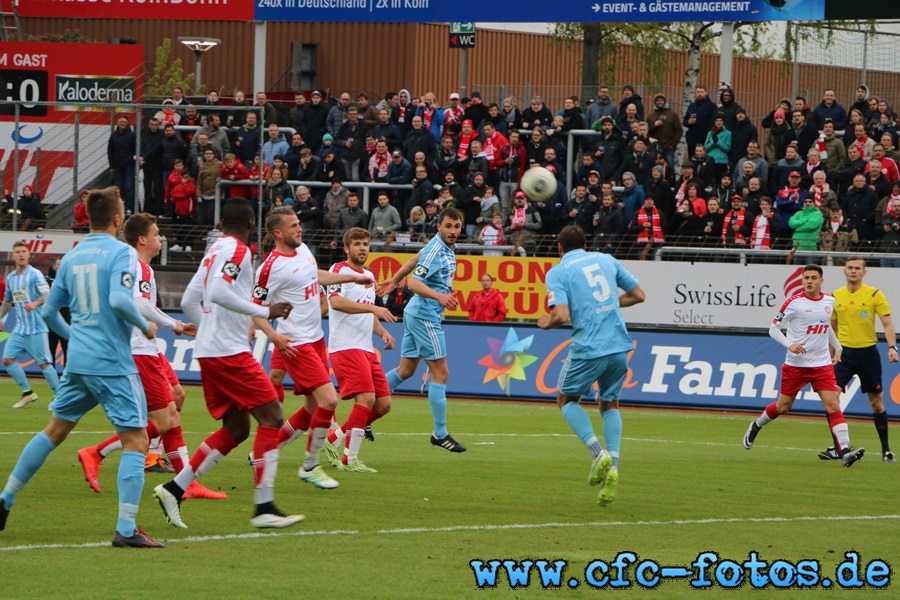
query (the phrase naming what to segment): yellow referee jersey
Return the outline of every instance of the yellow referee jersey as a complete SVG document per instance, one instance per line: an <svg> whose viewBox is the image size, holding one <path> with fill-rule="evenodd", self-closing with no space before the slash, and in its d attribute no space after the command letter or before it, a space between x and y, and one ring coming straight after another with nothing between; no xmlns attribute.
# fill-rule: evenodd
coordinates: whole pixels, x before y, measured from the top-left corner
<svg viewBox="0 0 900 600"><path fill-rule="evenodd" d="M846 286L836 289L832 294L835 300L835 310L831 321L836 321L838 326L838 340L843 347L862 348L876 345L878 340L875 327L875 316L891 315L890 306L885 296L879 289L863 284L857 291L852 294Z"/></svg>

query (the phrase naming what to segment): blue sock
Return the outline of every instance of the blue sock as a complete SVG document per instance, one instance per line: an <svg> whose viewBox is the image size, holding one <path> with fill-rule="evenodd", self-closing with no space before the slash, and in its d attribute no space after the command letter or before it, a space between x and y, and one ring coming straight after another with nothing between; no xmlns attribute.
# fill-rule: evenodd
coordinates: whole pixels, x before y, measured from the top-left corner
<svg viewBox="0 0 900 600"><path fill-rule="evenodd" d="M145 455L135 451L123 451L121 458L117 481L119 496L119 515L116 527L116 531L124 537L130 537L134 535L136 528L135 521L144 484L144 469Z"/></svg>
<svg viewBox="0 0 900 600"><path fill-rule="evenodd" d="M386 379L388 383L390 391L393 393L396 389L404 380L404 379L400 377L395 368L386 374Z"/></svg>
<svg viewBox="0 0 900 600"><path fill-rule="evenodd" d="M3 491L0 495L4 502L7 510L14 504L17 494L43 465L49 455L57 447L43 431L33 438L25 447Z"/></svg>
<svg viewBox="0 0 900 600"><path fill-rule="evenodd" d="M449 435L446 426L446 414L447 410L446 391L446 385L432 382L429 386L428 395L434 422L434 435L439 438L443 438Z"/></svg>
<svg viewBox="0 0 900 600"><path fill-rule="evenodd" d="M49 364L49 365L41 370L49 386L54 394L55 396L59 382L58 375L55 368L53 364Z"/></svg>
<svg viewBox="0 0 900 600"><path fill-rule="evenodd" d="M594 456L599 453L601 448L595 434L590 418L578 402L569 402L562 407L561 412L572 430L591 451Z"/></svg>
<svg viewBox="0 0 900 600"><path fill-rule="evenodd" d="M603 434L607 448L613 460L612 466L617 468L619 459L619 453L622 434L622 421L620 413L618 409L611 409L601 413L603 421Z"/></svg>
<svg viewBox="0 0 900 600"><path fill-rule="evenodd" d="M12 378L21 388L22 392L26 392L32 390L24 370L19 366L18 362L14 362L6 367L9 374Z"/></svg>

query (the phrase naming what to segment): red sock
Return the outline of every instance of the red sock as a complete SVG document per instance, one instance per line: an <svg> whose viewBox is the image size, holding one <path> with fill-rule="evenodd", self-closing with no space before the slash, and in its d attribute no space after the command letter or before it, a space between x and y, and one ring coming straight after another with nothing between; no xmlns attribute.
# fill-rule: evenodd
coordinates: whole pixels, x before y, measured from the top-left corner
<svg viewBox="0 0 900 600"><path fill-rule="evenodd" d="M264 481L264 475L267 463L270 463L270 469L272 469L272 456L266 454L276 449L274 460L277 468L277 450L280 428L259 426L257 427L253 450L254 459L253 463L256 487L260 487ZM274 473L269 477L265 477L266 483L270 478L272 483L268 483L268 487L272 487L274 480Z"/></svg>
<svg viewBox="0 0 900 600"><path fill-rule="evenodd" d="M370 411L367 420L366 425L371 425L375 421L379 419L383 416L377 409L373 407Z"/></svg>
<svg viewBox="0 0 900 600"><path fill-rule="evenodd" d="M118 435L113 435L113 436L95 446L95 450L103 456L106 456L102 452L106 447L111 445L120 441Z"/></svg>
<svg viewBox="0 0 900 600"><path fill-rule="evenodd" d="M279 402L284 403L285 397L284 387L283 384L281 385L275 386L276 391Z"/></svg>
<svg viewBox="0 0 900 600"><path fill-rule="evenodd" d="M157 425L152 421L148 421L146 429L149 439L151 440L159 436L159 431Z"/></svg>
<svg viewBox="0 0 900 600"><path fill-rule="evenodd" d="M325 409L318 406L313 414L309 425L310 430L321 429L329 429L334 415L334 410ZM309 450L314 437L312 433L308 437L307 450Z"/></svg>
<svg viewBox="0 0 900 600"><path fill-rule="evenodd" d="M238 446L237 442L223 429L219 429L211 434L200 446L197 451L190 460L190 465L192 470L198 478L210 469L232 450Z"/></svg>
<svg viewBox="0 0 900 600"><path fill-rule="evenodd" d="M294 432L304 432L308 430L310 426L312 415L303 407L292 415L288 419L284 426L281 428L278 443L280 444L294 437Z"/></svg>
<svg viewBox="0 0 900 600"><path fill-rule="evenodd" d="M368 421L371 410L363 405L355 404L345 424L342 428L348 435L346 437L346 443L349 447L349 442L350 438L349 434L352 429L364 429Z"/></svg>
<svg viewBox="0 0 900 600"><path fill-rule="evenodd" d="M168 432L162 435L162 442L168 459L174 468L176 473L180 473L184 467L183 461L179 453L179 449L185 446L182 427L180 425L172 428Z"/></svg>
<svg viewBox="0 0 900 600"><path fill-rule="evenodd" d="M766 407L765 412L768 417L773 420L777 418L779 414L776 407L776 403L773 402Z"/></svg>

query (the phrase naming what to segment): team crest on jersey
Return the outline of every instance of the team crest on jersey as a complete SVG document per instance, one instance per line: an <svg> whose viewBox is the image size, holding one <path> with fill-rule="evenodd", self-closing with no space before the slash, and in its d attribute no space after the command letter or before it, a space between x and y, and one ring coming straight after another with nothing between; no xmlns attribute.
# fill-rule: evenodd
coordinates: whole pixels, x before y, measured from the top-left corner
<svg viewBox="0 0 900 600"><path fill-rule="evenodd" d="M314 257L310 256L308 258L307 256L307 261L312 265L317 267L317 263Z"/></svg>
<svg viewBox="0 0 900 600"><path fill-rule="evenodd" d="M830 306L826 306L825 305L824 310L826 314L830 314L832 311L831 307Z"/></svg>
<svg viewBox="0 0 900 600"><path fill-rule="evenodd" d="M151 282L146 280L141 280L139 283L139 289L141 293L146 294L151 294Z"/></svg>
<svg viewBox="0 0 900 600"><path fill-rule="evenodd" d="M257 285L253 291L253 298L263 301L267 299L268 293L268 289L262 286Z"/></svg>
<svg viewBox="0 0 900 600"><path fill-rule="evenodd" d="M121 272L121 285L127 289L131 289L133 285L134 279L132 274L127 272Z"/></svg>
<svg viewBox="0 0 900 600"><path fill-rule="evenodd" d="M222 268L222 272L233 279L237 278L241 270L240 266L233 262L228 261Z"/></svg>
<svg viewBox="0 0 900 600"><path fill-rule="evenodd" d="M425 277L428 273L428 269L423 265L417 265L414 271L414 275L421 277Z"/></svg>

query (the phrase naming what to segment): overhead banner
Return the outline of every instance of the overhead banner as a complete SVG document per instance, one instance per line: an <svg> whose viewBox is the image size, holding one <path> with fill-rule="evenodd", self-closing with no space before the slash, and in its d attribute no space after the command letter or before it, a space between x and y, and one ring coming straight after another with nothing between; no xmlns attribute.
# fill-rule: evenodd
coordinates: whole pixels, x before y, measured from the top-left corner
<svg viewBox="0 0 900 600"><path fill-rule="evenodd" d="M745 265L725 263L690 263L658 261L621 261L625 268L637 277L647 296L646 301L622 312L629 324L652 325L678 325L717 328L767 328L786 298L801 290L801 265ZM546 273L560 260L547 258L491 257L459 254L457 258L457 271L453 286L460 302L457 308L445 311L445 316L466 317L474 296L481 292L480 277L486 273L495 279L493 286L504 295L509 319L536 319L546 312ZM889 299L900 305L900 280L895 269L868 268L866 284L882 289ZM413 254L371 253L368 266L379 281L389 279ZM841 267L824 267L825 291L831 291L846 284Z"/></svg>
<svg viewBox="0 0 900 600"><path fill-rule="evenodd" d="M454 22L467 17L479 22L547 22L598 22L767 21L823 20L826 0L663 1L583 0L553 5L552 15L548 14L548 4L540 2L516 3L512 11L509 5L502 3L485 3L478 0L457 0L450 2L439 0L257 0L254 11L255 19L259 21L354 22Z"/></svg>
<svg viewBox="0 0 900 600"><path fill-rule="evenodd" d="M780 381L780 369L786 351L766 335L675 333L657 333L633 331L634 347L622 396L623 403L728 409L762 409L777 398ZM532 326L476 325L465 323L444 323L450 375L446 390L453 396L490 396L502 399L527 399L555 401L557 382L571 342L571 328L544 331ZM183 383L200 383L199 363L192 357L195 340L160 328L158 344ZM889 416L900 417L900 365L883 360L885 404ZM841 407L846 414L872 416L867 395L859 391L859 380L855 377L841 396ZM399 323L385 325L398 342L393 350L378 352L386 372L399 364L403 326ZM426 393L429 383L423 363L413 377L401 384L398 393ZM797 412L824 413L818 396L807 387L799 396L793 410ZM259 332L251 351L268 370L273 345ZM30 361L22 364L30 374L39 375L39 369ZM13 315L4 329L11 331L14 324ZM881 343L878 352L886 357L886 345Z"/></svg>
<svg viewBox="0 0 900 600"><path fill-rule="evenodd" d="M117 105L143 102L144 51L141 45L125 45L30 42L0 42L0 101L0 129L0 168L3 174L3 188L12 191L16 161L15 151L18 138L19 189L28 184L40 194L45 205L68 200L73 192L73 170L78 167L78 182L88 182L108 168L105 149ZM85 149L104 148L103 155L85 154ZM20 102L19 122L16 128L14 102ZM77 136L74 131L75 112L80 113ZM54 106L39 105L35 102L61 102L66 104ZM85 103L110 106L87 109ZM75 156L77 138L80 150L78 162Z"/></svg>
<svg viewBox="0 0 900 600"><path fill-rule="evenodd" d="M55 17L158 20L253 21L254 0L64 0L18 0L18 11L21 16L38 17Z"/></svg>

